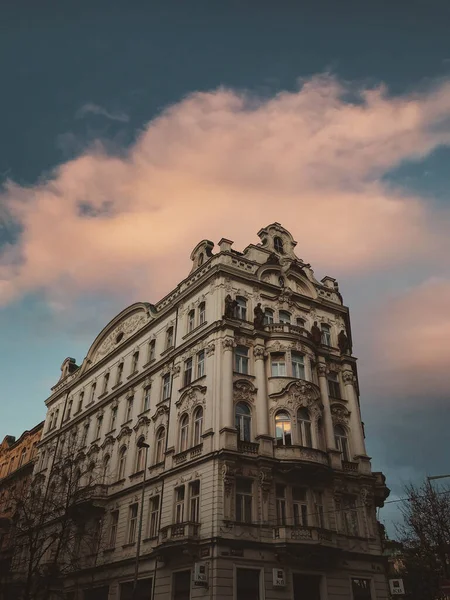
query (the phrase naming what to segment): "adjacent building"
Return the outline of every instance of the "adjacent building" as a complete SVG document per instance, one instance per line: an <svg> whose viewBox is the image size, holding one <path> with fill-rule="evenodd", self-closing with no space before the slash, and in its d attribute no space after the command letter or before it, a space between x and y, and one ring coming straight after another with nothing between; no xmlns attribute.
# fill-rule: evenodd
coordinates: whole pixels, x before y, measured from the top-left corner
<svg viewBox="0 0 450 600"><path fill-rule="evenodd" d="M135 575L138 581L137 598L269 600L297 599L320 600L386 600L389 596L375 511L389 495L382 474L372 472L366 449L360 410L358 379L348 309L344 304L336 279L327 276L318 282L310 265L296 256L293 236L277 222L258 231L260 242L237 252L230 240L200 242L191 253L192 271L172 292L155 304L136 303L122 311L97 335L80 367L71 357L63 362L61 378L46 401L47 414L35 472L44 482L59 449L76 437L79 462L97 469L101 477L82 500L101 516L102 533L94 561L84 561L63 581L67 599L130 599Z"/></svg>

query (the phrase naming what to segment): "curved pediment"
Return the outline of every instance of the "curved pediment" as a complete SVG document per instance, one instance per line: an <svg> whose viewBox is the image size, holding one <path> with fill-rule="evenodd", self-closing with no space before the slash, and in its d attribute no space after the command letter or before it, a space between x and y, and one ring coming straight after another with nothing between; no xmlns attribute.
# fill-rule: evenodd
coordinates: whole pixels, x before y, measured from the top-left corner
<svg viewBox="0 0 450 600"><path fill-rule="evenodd" d="M301 379L295 379L297 380L290 381L281 391L270 395L274 400L285 395L295 401L303 401L307 404L309 404L320 399L320 389L314 383Z"/></svg>
<svg viewBox="0 0 450 600"><path fill-rule="evenodd" d="M99 334L91 346L80 370L83 372L98 362L104 357L123 344L134 334L148 323L156 316L156 312L152 304L146 303L135 303L124 310L115 317Z"/></svg>
<svg viewBox="0 0 450 600"><path fill-rule="evenodd" d="M191 410L193 406L199 403L204 403L204 398L207 388L204 386L194 385L188 389L181 395L179 399L176 403L177 408L183 408L183 410Z"/></svg>

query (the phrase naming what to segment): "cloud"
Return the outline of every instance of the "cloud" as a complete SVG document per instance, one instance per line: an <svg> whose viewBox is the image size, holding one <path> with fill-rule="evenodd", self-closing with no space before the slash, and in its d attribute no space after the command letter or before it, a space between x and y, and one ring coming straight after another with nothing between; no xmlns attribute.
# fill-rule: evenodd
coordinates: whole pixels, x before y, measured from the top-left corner
<svg viewBox="0 0 450 600"><path fill-rule="evenodd" d="M129 116L122 112L111 112L104 108L100 106L93 103L85 103L76 113L76 118L82 118L89 114L93 114L102 116L111 120L123 122L129 122Z"/></svg>
<svg viewBox="0 0 450 600"><path fill-rule="evenodd" d="M86 292L126 293L129 297L155 301L188 273L190 249L201 239L231 237L239 248L254 240L259 227L276 220L286 225L296 237L301 257L331 274L355 273L438 254L446 246L445 236L437 234L435 217L420 196L390 186L382 176L405 161L422 159L439 146L450 143L450 82L444 81L425 92L391 98L385 88L356 90L325 74L302 82L297 92L283 92L265 99L227 89L193 94L170 107L148 124L133 146L115 153L98 143L83 154L59 166L48 179L27 188L8 181L0 200L21 232L15 245L0 256L0 303L5 304L28 293L43 292L57 302Z"/></svg>

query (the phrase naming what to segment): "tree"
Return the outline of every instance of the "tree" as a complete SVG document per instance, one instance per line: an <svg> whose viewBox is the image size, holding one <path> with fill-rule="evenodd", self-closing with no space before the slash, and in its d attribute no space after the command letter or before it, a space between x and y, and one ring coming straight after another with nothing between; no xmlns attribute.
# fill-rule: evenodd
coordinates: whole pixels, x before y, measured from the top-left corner
<svg viewBox="0 0 450 600"><path fill-rule="evenodd" d="M96 449L89 457L85 455L74 431L67 440L59 439L50 452L50 466L35 475L27 494L13 498L15 504L14 517L11 527L12 558L9 576L3 592L3 599L42 600L64 597L64 581L82 569L95 565L103 542L103 514L106 501L106 472L98 463Z"/></svg>
<svg viewBox="0 0 450 600"><path fill-rule="evenodd" d="M402 506L403 523L398 527L399 538L403 546L403 553L400 570L411 599L418 600L435 600L441 597L440 588L442 579L450 579L450 489L442 487L435 489L428 481L421 486L408 485L405 489L408 500Z"/></svg>

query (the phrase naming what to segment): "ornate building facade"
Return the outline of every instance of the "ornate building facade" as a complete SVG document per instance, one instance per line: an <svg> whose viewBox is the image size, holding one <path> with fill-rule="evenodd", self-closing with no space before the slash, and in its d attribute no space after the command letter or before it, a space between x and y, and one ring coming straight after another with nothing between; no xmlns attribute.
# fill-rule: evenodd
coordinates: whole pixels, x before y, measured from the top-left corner
<svg viewBox="0 0 450 600"><path fill-rule="evenodd" d="M356 360L352 353L350 320L336 281L329 276L317 281L310 266L294 254L295 240L278 222L258 232L260 242L237 252L228 239L221 239L215 252L213 243L204 239L191 251L192 271L172 292L156 304L136 303L123 311L97 336L81 366L67 358L61 367L62 375L46 402L48 410L35 474L45 479L59 445L71 435L81 440L77 451L80 461L101 467L102 481L88 497L101 511L102 535L95 561L73 572L64 582L67 598L128 599L137 575L137 598L266 600L299 599L383 600L389 597L375 512L389 494L381 474L372 472L366 450L360 411Z"/></svg>

